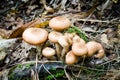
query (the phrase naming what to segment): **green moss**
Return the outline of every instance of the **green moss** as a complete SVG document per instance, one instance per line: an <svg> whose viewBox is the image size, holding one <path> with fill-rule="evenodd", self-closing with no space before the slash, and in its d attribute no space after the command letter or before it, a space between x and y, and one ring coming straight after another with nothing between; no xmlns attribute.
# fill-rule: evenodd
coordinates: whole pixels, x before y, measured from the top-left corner
<svg viewBox="0 0 120 80"><path fill-rule="evenodd" d="M89 76L89 77L93 77L91 78L96 79L104 75L105 74L105 70L104 66L99 66L97 64L95 68L89 68L87 67L83 69L83 73Z"/></svg>
<svg viewBox="0 0 120 80"><path fill-rule="evenodd" d="M24 64L18 64L17 67L18 68L22 69L24 66L27 70L28 69L35 63L25 63L27 64L22 65Z"/></svg>
<svg viewBox="0 0 120 80"><path fill-rule="evenodd" d="M18 68L22 68L24 66L22 64L18 64L17 66Z"/></svg>
<svg viewBox="0 0 120 80"><path fill-rule="evenodd" d="M14 80L14 74L12 73L9 75L8 76L9 80Z"/></svg>
<svg viewBox="0 0 120 80"><path fill-rule="evenodd" d="M53 70L51 71L52 75L54 76L49 75L44 79L47 80L53 80L53 76L56 78L59 78L63 76L64 74L64 70Z"/></svg>
<svg viewBox="0 0 120 80"><path fill-rule="evenodd" d="M87 37L78 27L74 26L73 26L69 28L64 32L72 33L75 32L83 39L87 42L88 42L88 38Z"/></svg>

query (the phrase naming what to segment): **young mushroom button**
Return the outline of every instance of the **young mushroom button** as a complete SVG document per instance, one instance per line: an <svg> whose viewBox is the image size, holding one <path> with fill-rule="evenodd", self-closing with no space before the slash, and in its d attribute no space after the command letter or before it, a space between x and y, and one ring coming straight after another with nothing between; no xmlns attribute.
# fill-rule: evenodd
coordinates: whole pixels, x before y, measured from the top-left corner
<svg viewBox="0 0 120 80"><path fill-rule="evenodd" d="M42 50L42 55L46 57L47 58L52 58L55 54L55 50L53 48L47 47Z"/></svg>
<svg viewBox="0 0 120 80"><path fill-rule="evenodd" d="M52 18L49 22L49 28L50 26L53 30L60 31L61 31L68 28L70 25L71 24L69 19L63 16L59 16Z"/></svg>

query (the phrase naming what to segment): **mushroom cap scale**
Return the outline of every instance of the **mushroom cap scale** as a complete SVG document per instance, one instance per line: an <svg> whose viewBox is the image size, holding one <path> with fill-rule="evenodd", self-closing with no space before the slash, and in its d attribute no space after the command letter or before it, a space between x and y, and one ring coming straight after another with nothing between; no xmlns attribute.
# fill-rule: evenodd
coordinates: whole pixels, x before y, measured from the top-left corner
<svg viewBox="0 0 120 80"><path fill-rule="evenodd" d="M37 45L43 43L47 40L48 32L46 30L39 28L29 28L24 31L22 36L24 41L25 41L30 44Z"/></svg>
<svg viewBox="0 0 120 80"><path fill-rule="evenodd" d="M55 30L57 31L61 31L68 28L70 25L71 24L69 19L63 16L59 16L52 18L49 22L49 27L50 27Z"/></svg>

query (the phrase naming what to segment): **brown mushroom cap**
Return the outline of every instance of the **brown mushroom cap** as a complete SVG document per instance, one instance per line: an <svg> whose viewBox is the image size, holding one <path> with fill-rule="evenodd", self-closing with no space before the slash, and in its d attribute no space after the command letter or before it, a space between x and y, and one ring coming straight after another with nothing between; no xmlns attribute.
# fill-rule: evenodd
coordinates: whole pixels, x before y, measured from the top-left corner
<svg viewBox="0 0 120 80"><path fill-rule="evenodd" d="M23 40L30 44L31 44L35 45L43 43L47 40L48 32L46 30L39 28L29 28L24 31L22 36Z"/></svg>
<svg viewBox="0 0 120 80"><path fill-rule="evenodd" d="M77 56L74 55L72 51L69 51L66 55L65 60L66 64L71 65L77 63L77 60L78 62Z"/></svg>
<svg viewBox="0 0 120 80"><path fill-rule="evenodd" d="M77 35L76 34L73 38L73 43L79 43L80 42L82 46L86 44L86 42L81 38Z"/></svg>
<svg viewBox="0 0 120 80"><path fill-rule="evenodd" d="M73 53L77 56L82 56L86 55L88 51L86 45L84 44L86 44L84 40L78 36L77 35L73 38L73 42L72 49Z"/></svg>
<svg viewBox="0 0 120 80"><path fill-rule="evenodd" d="M42 50L42 55L48 58L49 58L55 55L55 50L53 48L47 47Z"/></svg>
<svg viewBox="0 0 120 80"><path fill-rule="evenodd" d="M63 16L59 16L52 18L49 22L49 27L50 27L55 30L57 31L61 31L68 28L70 25L71 24L69 19Z"/></svg>
<svg viewBox="0 0 120 80"><path fill-rule="evenodd" d="M101 44L97 42L93 41L91 41L86 44L86 45L88 49L88 53L87 56L90 57L94 55L96 53L95 57L97 58L101 58L104 57L105 53L103 48Z"/></svg>
<svg viewBox="0 0 120 80"><path fill-rule="evenodd" d="M58 42L58 37L63 35L62 34L62 33L55 31L53 31L49 33L48 38L51 42L56 43Z"/></svg>

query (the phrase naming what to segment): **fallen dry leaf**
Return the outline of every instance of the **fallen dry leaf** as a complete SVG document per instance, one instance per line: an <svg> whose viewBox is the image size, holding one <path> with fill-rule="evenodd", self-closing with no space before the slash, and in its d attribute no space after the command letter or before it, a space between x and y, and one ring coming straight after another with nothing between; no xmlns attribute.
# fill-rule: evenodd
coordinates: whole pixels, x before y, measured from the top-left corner
<svg viewBox="0 0 120 80"><path fill-rule="evenodd" d="M14 30L8 37L9 38L14 38L21 37L23 32L24 32L25 29L31 27L35 27L40 28L48 25L49 21L43 21L42 23L40 19L35 19L37 20L34 20L25 24L22 26Z"/></svg>
<svg viewBox="0 0 120 80"><path fill-rule="evenodd" d="M101 37L101 41L106 44L109 45L108 43L108 39L106 34L102 34Z"/></svg>

